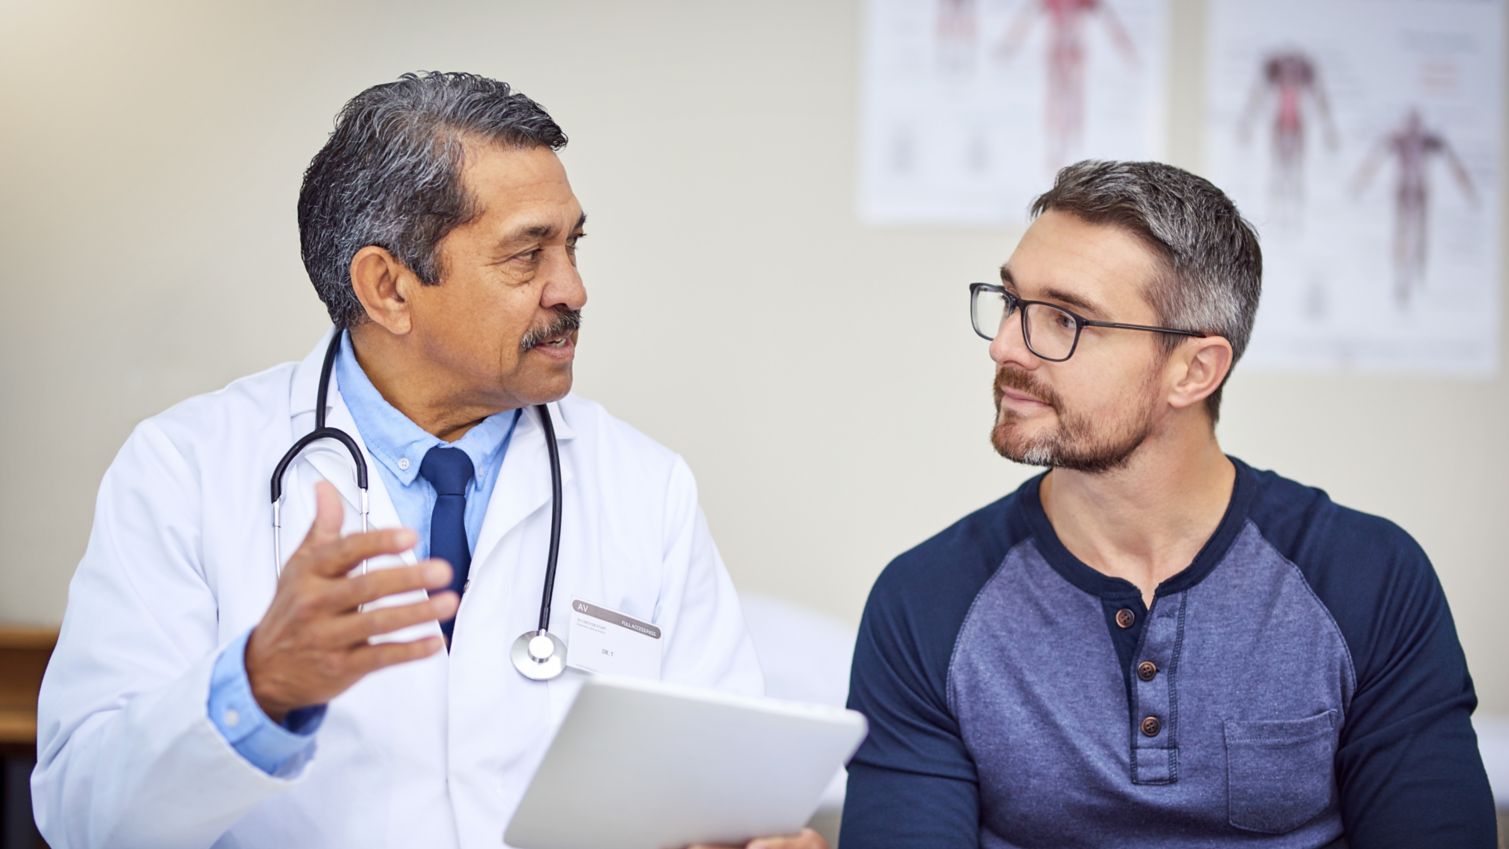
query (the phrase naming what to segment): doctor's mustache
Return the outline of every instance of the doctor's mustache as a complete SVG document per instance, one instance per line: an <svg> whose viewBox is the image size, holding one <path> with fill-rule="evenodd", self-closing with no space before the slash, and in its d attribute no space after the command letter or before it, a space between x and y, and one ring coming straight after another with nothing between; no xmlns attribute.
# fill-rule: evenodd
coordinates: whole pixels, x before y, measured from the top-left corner
<svg viewBox="0 0 1509 849"><path fill-rule="evenodd" d="M549 340L579 329L582 321L582 314L580 310L558 307L555 311L559 314L556 320L542 328L532 329L523 336L520 343L520 352L525 352Z"/></svg>

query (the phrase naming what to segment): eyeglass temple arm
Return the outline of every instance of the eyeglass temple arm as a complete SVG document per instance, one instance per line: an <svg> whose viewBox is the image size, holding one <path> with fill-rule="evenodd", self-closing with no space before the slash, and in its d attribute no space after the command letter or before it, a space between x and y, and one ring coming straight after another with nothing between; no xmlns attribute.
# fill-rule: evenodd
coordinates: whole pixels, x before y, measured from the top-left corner
<svg viewBox="0 0 1509 849"><path fill-rule="evenodd" d="M1126 329L1182 335L1199 338L1204 338L1212 335L1204 332L1179 329L1163 327L1100 321L1088 319L1081 319L1082 325L1118 329Z"/></svg>

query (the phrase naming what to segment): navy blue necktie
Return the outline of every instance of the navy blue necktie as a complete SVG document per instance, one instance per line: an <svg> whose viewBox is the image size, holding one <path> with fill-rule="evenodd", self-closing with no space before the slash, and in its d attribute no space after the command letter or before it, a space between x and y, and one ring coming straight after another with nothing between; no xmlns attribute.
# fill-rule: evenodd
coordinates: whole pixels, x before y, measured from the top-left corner
<svg viewBox="0 0 1509 849"><path fill-rule="evenodd" d="M432 484L437 496L431 519L429 555L449 562L453 568L451 589L460 594L466 585L471 557L465 526L466 489L474 474L473 463L462 449L437 445L426 453L419 470L419 475ZM455 619L440 622L446 643L450 644Z"/></svg>

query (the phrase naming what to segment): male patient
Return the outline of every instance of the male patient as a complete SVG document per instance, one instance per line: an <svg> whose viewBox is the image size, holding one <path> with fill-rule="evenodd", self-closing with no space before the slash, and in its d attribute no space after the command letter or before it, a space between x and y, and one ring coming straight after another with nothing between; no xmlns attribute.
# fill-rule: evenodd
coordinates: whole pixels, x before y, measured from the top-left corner
<svg viewBox="0 0 1509 849"><path fill-rule="evenodd" d="M1083 162L1064 169L1032 208L1035 219L994 283L970 286L974 330L991 341L996 409L991 441L1003 457L1049 470L891 562L871 593L856 648L849 705L869 717L872 733L851 764L842 833L843 847L1304 847L1492 849L1494 809L1469 717L1477 701L1442 589L1424 551L1397 525L1332 503L1325 493L1224 455L1214 433L1223 383L1248 341L1260 294L1261 256L1256 235L1221 190L1195 175L1158 163Z"/></svg>

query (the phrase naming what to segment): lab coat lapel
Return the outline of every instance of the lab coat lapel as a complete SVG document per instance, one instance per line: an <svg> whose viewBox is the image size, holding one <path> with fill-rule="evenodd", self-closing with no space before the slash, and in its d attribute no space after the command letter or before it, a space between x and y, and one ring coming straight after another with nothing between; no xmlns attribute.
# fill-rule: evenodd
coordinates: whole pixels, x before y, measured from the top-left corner
<svg viewBox="0 0 1509 849"><path fill-rule="evenodd" d="M548 507L551 497L552 483L549 459L544 431L537 411L532 406L522 413L503 459L499 475L473 554L474 567L485 562L502 539L538 510ZM549 408L558 443L563 446L573 438L574 433L562 413L558 403L550 403ZM573 479L574 473L569 452L563 447L560 452L563 487Z"/></svg>

